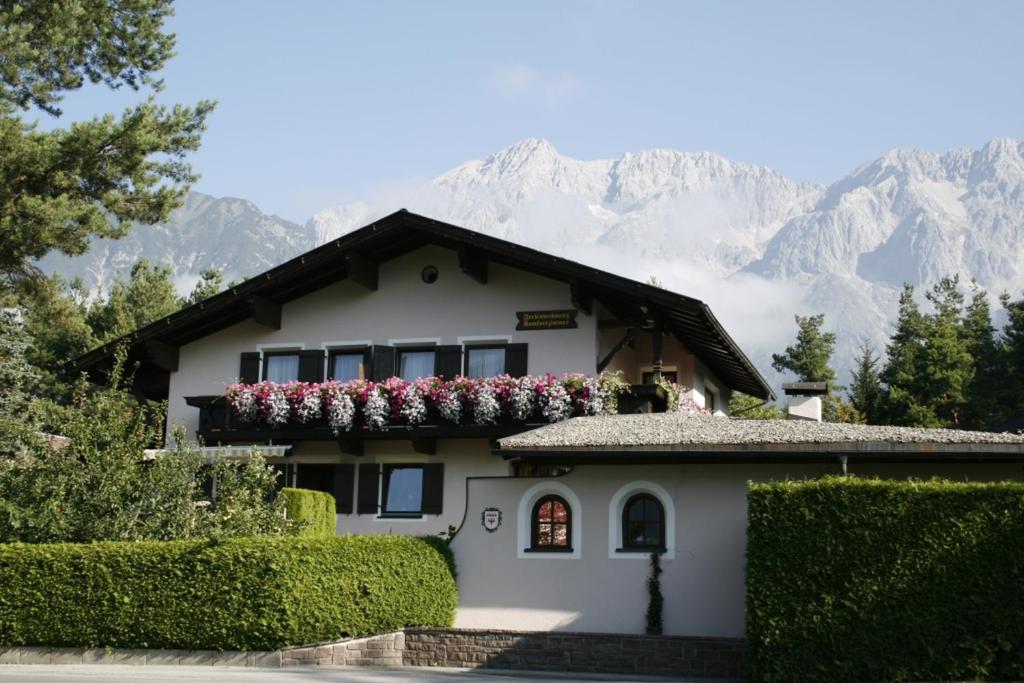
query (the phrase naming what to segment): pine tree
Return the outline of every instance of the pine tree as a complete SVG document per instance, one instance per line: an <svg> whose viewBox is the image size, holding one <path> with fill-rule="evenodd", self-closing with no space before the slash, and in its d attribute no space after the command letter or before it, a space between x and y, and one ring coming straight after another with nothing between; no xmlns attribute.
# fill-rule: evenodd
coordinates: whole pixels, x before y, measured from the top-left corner
<svg viewBox="0 0 1024 683"><path fill-rule="evenodd" d="M208 268L201 271L199 280L188 297L183 301L183 305L189 305L197 303L206 299L218 293L224 289L223 276L222 272L214 268Z"/></svg>
<svg viewBox="0 0 1024 683"><path fill-rule="evenodd" d="M1003 417L1010 417L1024 413L1024 297L1014 301L1005 293L999 298L1007 314L1007 321L1003 329L1002 341L1000 351L1000 369L1002 376L1002 390L999 394L1004 411Z"/></svg>
<svg viewBox="0 0 1024 683"><path fill-rule="evenodd" d="M183 303L176 293L170 268L165 266L155 266L143 257L132 267L128 281L118 277L115 281L106 300L95 304L89 310L88 321L96 337L102 342L116 339L180 309Z"/></svg>
<svg viewBox="0 0 1024 683"><path fill-rule="evenodd" d="M150 223L164 221L196 178L184 157L198 147L213 102L201 101L195 107L158 105L153 94L163 86L156 75L174 52L174 35L164 30L164 21L172 14L171 0L23 0L0 3L0 147L4 151L0 171L0 290L19 291L42 278L33 262L54 249L72 255L84 253L92 237L121 237L134 221ZM148 98L118 116L104 115L63 128L43 130L33 119L40 113L59 118L64 94L88 83L150 91Z"/></svg>
<svg viewBox="0 0 1024 683"><path fill-rule="evenodd" d="M834 382L837 374L830 366L831 359L836 343L836 335L830 332L824 333L821 329L824 323L824 314L819 314L805 317L796 315L795 319L798 329L796 344L786 348L784 354L772 354L772 367L779 372L789 371L797 375L798 381L805 382Z"/></svg>
<svg viewBox="0 0 1024 683"><path fill-rule="evenodd" d="M963 312L964 297L959 290L959 277L943 277L926 296L936 311L930 317L915 389L920 402L929 404L940 424L947 427L960 427L962 411L968 399L968 389L974 377L974 363L961 319Z"/></svg>
<svg viewBox="0 0 1024 683"><path fill-rule="evenodd" d="M883 397L883 391L878 366L879 358L868 341L864 340L861 345L855 368L852 374L852 381L848 389L848 395L851 403L864 417L866 422L870 424L877 424L880 420L881 401Z"/></svg>
<svg viewBox="0 0 1024 683"><path fill-rule="evenodd" d="M962 413L961 426L970 429L989 429L1004 416L999 394L1002 381L1002 360L986 292L978 286L976 282L972 282L972 295L963 315L963 331L967 349L973 359L973 376L967 387L965 404Z"/></svg>
<svg viewBox="0 0 1024 683"><path fill-rule="evenodd" d="M899 311L894 332L886 349L886 363L880 377L887 387L880 405L880 420L886 424L929 426L939 426L940 422L931 407L919 401L919 378L924 366L923 358L928 331L928 319L920 310L914 298L914 287L905 283L899 302Z"/></svg>

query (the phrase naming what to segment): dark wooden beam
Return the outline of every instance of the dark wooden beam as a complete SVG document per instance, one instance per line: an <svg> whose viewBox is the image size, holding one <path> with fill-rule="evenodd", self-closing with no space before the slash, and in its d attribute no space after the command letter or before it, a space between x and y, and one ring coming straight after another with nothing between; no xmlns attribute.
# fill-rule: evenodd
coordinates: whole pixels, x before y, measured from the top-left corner
<svg viewBox="0 0 1024 683"><path fill-rule="evenodd" d="M254 295L249 297L247 300L250 315L255 322L259 324L274 330L279 330L281 327L281 304L266 298Z"/></svg>
<svg viewBox="0 0 1024 683"><path fill-rule="evenodd" d="M339 438L337 442L340 450L343 454L357 456L362 456L364 453L364 442L360 439Z"/></svg>
<svg viewBox="0 0 1024 683"><path fill-rule="evenodd" d="M430 438L413 438L411 442L413 450L419 453L427 455L436 455L437 448L436 445L436 439Z"/></svg>
<svg viewBox="0 0 1024 683"><path fill-rule="evenodd" d="M155 366L161 370L170 371L177 371L179 363L179 347L155 339L151 339L144 342L144 347L147 359Z"/></svg>
<svg viewBox="0 0 1024 683"><path fill-rule="evenodd" d="M654 321L643 318L613 318L613 319L598 320L598 329L605 329L628 328L646 329L650 329Z"/></svg>
<svg viewBox="0 0 1024 683"><path fill-rule="evenodd" d="M570 287L571 301L573 306L578 310L588 315L592 315L593 309L593 295L585 286L578 281L573 281Z"/></svg>
<svg viewBox="0 0 1024 683"><path fill-rule="evenodd" d="M459 267L462 272L472 279L481 284L487 284L488 280L488 261L484 255L478 250L468 246L458 248Z"/></svg>
<svg viewBox="0 0 1024 683"><path fill-rule="evenodd" d="M629 328L623 337L597 365L597 372L599 373L604 371L618 352L632 341L635 334L635 329Z"/></svg>
<svg viewBox="0 0 1024 683"><path fill-rule="evenodd" d="M663 354L663 334L661 325L657 324L652 333L652 363L653 379L656 384L660 382L662 378Z"/></svg>
<svg viewBox="0 0 1024 683"><path fill-rule="evenodd" d="M369 290L374 291L378 289L379 272L378 265L376 262L357 253L351 252L346 255L344 259L348 276L353 281Z"/></svg>

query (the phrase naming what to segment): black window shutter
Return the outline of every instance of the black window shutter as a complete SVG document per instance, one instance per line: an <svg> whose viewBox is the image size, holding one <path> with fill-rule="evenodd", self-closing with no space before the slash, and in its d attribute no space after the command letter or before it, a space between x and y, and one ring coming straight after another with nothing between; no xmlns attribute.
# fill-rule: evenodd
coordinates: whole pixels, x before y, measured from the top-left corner
<svg viewBox="0 0 1024 683"><path fill-rule="evenodd" d="M421 507L423 514L433 514L438 515L442 514L443 506L444 463L431 463L423 466L423 487Z"/></svg>
<svg viewBox="0 0 1024 683"><path fill-rule="evenodd" d="M249 384L253 384L259 382L260 376L260 358L261 354L258 352L242 352L241 357L239 376L240 382Z"/></svg>
<svg viewBox="0 0 1024 683"><path fill-rule="evenodd" d="M324 359L324 350L304 350L299 352L298 382L318 383L323 381Z"/></svg>
<svg viewBox="0 0 1024 683"><path fill-rule="evenodd" d="M377 514L378 508L379 483L381 468L380 464L359 464L358 469L358 492L356 504L356 514Z"/></svg>
<svg viewBox="0 0 1024 683"><path fill-rule="evenodd" d="M524 343L507 344L505 357L506 369L506 373L513 377L521 377L527 375L528 369L528 359L527 354L528 344Z"/></svg>
<svg viewBox="0 0 1024 683"><path fill-rule="evenodd" d="M353 510L353 496L355 473L355 465L351 464L339 464L334 466L334 471L333 494L336 504L336 512L339 514L351 514Z"/></svg>
<svg viewBox="0 0 1024 683"><path fill-rule="evenodd" d="M385 380L395 375L395 348L390 346L374 345L373 350L372 372L371 379L378 382Z"/></svg>
<svg viewBox="0 0 1024 683"><path fill-rule="evenodd" d="M435 376L450 380L462 374L462 354L463 348L459 345L443 345L435 347L435 367L434 372Z"/></svg>
<svg viewBox="0 0 1024 683"><path fill-rule="evenodd" d="M372 347L366 347L363 351L363 372L362 379L371 379L373 376L373 358Z"/></svg>

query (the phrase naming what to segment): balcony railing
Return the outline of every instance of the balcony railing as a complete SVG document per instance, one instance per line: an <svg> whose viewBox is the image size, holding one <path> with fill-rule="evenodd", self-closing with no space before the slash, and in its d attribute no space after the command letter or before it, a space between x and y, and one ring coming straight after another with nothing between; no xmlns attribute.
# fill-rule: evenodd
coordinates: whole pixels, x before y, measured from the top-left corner
<svg viewBox="0 0 1024 683"><path fill-rule="evenodd" d="M435 415L429 415L425 422L415 426L393 423L385 430L372 430L358 420L351 429L335 435L324 417L304 423L292 422L279 426L273 426L260 422L242 422L223 395L186 396L187 404L199 409L198 437L208 445L225 444L236 442L262 442L289 443L297 441L338 441L344 451L361 452L363 441L404 439L413 441L418 450L430 450L432 440L443 438L478 438L495 439L519 433L548 424L541 419L523 422L507 419L487 425L469 423L455 424L445 422ZM667 399L664 390L656 385L632 385L629 390L618 398L618 413L661 412L666 411Z"/></svg>

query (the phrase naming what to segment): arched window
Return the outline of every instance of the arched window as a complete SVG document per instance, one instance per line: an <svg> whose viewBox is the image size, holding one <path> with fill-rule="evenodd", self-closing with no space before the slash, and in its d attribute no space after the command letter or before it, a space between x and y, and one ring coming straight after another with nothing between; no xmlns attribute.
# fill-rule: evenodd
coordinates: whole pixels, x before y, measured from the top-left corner
<svg viewBox="0 0 1024 683"><path fill-rule="evenodd" d="M629 550L642 550L649 551L665 549L665 514L663 504L655 497L647 493L639 493L629 498L623 508L622 523L622 538L623 548Z"/></svg>
<svg viewBox="0 0 1024 683"><path fill-rule="evenodd" d="M555 495L546 495L539 499L533 507L532 516L531 549L542 551L560 551L571 552L572 548L571 530L572 526L571 509L567 502L562 497Z"/></svg>

